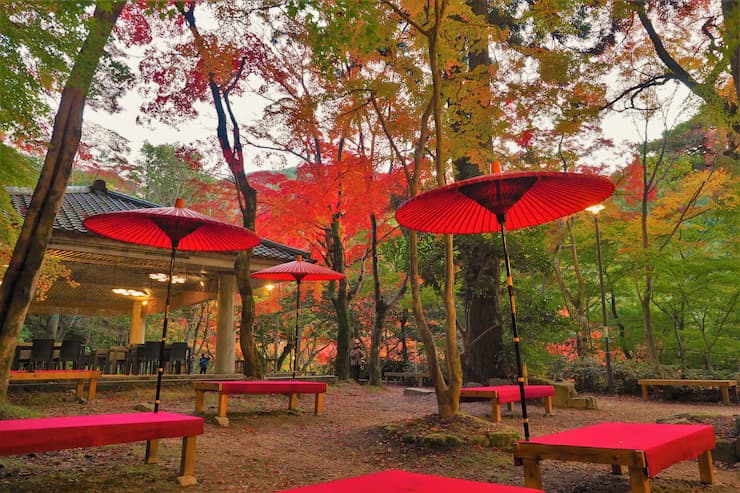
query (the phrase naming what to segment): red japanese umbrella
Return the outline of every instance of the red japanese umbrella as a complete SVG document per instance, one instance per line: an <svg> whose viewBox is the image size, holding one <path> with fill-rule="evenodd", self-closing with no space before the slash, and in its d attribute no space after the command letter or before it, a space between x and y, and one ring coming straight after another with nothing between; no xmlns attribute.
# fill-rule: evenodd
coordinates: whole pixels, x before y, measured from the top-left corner
<svg viewBox="0 0 740 493"><path fill-rule="evenodd" d="M296 375L299 349L299 328L298 317L300 306L300 287L302 281L315 281L338 280L346 278L345 274L333 270L310 262L303 261L300 254L295 261L285 263L257 271L251 274L252 278L280 281L297 281L296 304L295 331L293 370L292 378L295 379Z"/></svg>
<svg viewBox="0 0 740 493"><path fill-rule="evenodd" d="M401 225L410 229L431 233L448 234L478 234L500 230L502 241L510 303L512 328L515 349L525 440L529 440L529 433L519 336L517 327L513 283L505 234L506 229L519 229L544 223L570 215L602 201L613 193L614 186L608 179L600 176L575 173L524 171L491 174L464 180L426 192L403 203L396 212L396 218Z"/></svg>
<svg viewBox="0 0 740 493"><path fill-rule="evenodd" d="M171 288L174 265L177 250L196 251L236 251L252 248L260 243L260 238L250 230L215 219L184 207L183 199L178 198L174 207L149 208L99 214L86 218L83 222L84 227L100 235L124 242L171 250L170 262L160 352L154 411L157 412L159 407L162 376L164 371L163 364L170 306Z"/></svg>

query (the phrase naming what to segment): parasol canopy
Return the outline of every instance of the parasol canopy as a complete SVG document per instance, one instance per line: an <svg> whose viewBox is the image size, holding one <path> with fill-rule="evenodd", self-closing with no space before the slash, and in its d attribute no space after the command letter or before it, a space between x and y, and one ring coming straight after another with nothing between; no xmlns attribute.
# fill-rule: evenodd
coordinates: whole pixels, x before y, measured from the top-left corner
<svg viewBox="0 0 740 493"><path fill-rule="evenodd" d="M414 230L432 233L449 234L478 234L500 230L499 218L504 217L506 229L510 230L539 225L578 212L607 198L614 191L614 185L605 177L575 173L523 171L499 173L480 176L447 185L422 194L403 203L396 212L396 218L401 225Z"/></svg>
<svg viewBox="0 0 740 493"><path fill-rule="evenodd" d="M310 262L303 261L302 256L299 255L295 261L288 262L260 270L251 274L251 278L279 281L297 281L296 301L295 332L293 367L293 380L296 376L298 355L299 353L299 332L298 317L300 306L300 286L302 281L313 281L340 280L346 278L345 274L333 270Z"/></svg>
<svg viewBox="0 0 740 493"><path fill-rule="evenodd" d="M613 193L615 187L607 178L590 174L537 171L519 171L484 175L453 183L424 193L403 203L396 212L396 218L401 225L410 229L431 233L448 234L478 234L500 230L507 278L513 338L517 365L519 390L525 440L529 440L529 432L519 334L517 324L511 267L506 242L506 229L518 229L537 225L570 215L602 201Z"/></svg>
<svg viewBox="0 0 740 493"><path fill-rule="evenodd" d="M260 238L252 231L199 213L184 207L184 200L178 197L174 207L150 208L99 214L86 218L83 222L84 227L100 235L123 242L171 250L168 280L173 278L174 264L177 250L198 251L236 251L252 248L260 243ZM171 288L172 282L168 282L165 306L154 408L154 412L158 412L159 407L168 319L171 297Z"/></svg>

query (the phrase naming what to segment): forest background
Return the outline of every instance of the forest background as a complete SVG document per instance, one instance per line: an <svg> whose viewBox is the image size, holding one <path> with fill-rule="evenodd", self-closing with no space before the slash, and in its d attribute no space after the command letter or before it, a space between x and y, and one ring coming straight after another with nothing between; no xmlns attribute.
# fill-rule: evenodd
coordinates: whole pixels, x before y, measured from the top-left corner
<svg viewBox="0 0 740 493"><path fill-rule="evenodd" d="M419 234L399 228L392 213L402 200L450 181L491 172L495 163L505 169L575 171L608 175L618 188L596 220L589 212L509 234L524 353L529 371L605 389L604 336L609 332L617 390L631 392L640 376L665 374L735 376L740 346L737 248L738 79L740 8L737 1L604 2L437 1L99 2L15 2L0 13L7 65L3 68L1 184L36 187L36 202L21 229L4 190L0 190L3 283L0 287L0 355L6 379L15 343L49 330L47 317L25 316L23 293L39 296L54 282L74 282L60 262L42 256L62 189L104 178L110 188L168 206L181 195L192 209L252 228L261 236L309 251L321 263L349 275L346 281L307 287L301 304L302 369L348 378L349 342L356 337L365 345L367 378L378 384L382 367L430 369L442 413L455 412L455 393L463 382L513 377L515 369L497 235L451 237ZM238 335L246 375L260 376L269 357L282 363L291 349L293 286L254 290L248 278L250 255L244 251L235 265L241 298ZM139 93L138 120L187 128L201 113L215 115L213 137L161 144L144 143L139 159L131 159L129 143L114 130L82 123L84 106L116 113L127 90ZM82 333L93 347L127 342L128 320L62 316L53 323L58 339L69 333ZM214 322L210 303L184 309L170 321L171 337L193 341L199 350L212 351ZM643 137L621 160L599 161L616 144L603 135L603 120L615 111L629 114ZM602 311L594 220L600 227L606 316ZM246 172L245 160L273 171ZM156 332L157 317L149 317L147 329ZM657 124L662 130L657 138L647 132Z"/></svg>

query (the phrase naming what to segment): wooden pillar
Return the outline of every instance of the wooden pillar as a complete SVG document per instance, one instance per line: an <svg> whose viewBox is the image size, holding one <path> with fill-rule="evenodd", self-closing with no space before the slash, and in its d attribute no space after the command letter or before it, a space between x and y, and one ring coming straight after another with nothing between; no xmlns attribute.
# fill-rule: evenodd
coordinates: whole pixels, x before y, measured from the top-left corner
<svg viewBox="0 0 740 493"><path fill-rule="evenodd" d="M145 340L145 319L143 313L144 305L142 301L134 300L132 305L131 320L129 336L129 345L140 344L144 344Z"/></svg>
<svg viewBox="0 0 740 493"><path fill-rule="evenodd" d="M217 319L216 344L215 373L235 373L235 352L234 311L234 302L236 287L236 277L232 274L223 274L219 276L219 283L217 301Z"/></svg>

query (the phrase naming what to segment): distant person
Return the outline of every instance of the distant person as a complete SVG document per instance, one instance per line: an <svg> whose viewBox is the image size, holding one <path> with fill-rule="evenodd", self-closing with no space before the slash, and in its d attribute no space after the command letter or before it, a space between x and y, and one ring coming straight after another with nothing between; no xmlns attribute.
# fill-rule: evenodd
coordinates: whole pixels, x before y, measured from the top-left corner
<svg viewBox="0 0 740 493"><path fill-rule="evenodd" d="M355 341L352 349L350 352L350 359L351 375L353 379L357 382L359 382L360 374L360 368L363 356L362 353L361 345L359 341Z"/></svg>
<svg viewBox="0 0 740 493"><path fill-rule="evenodd" d="M203 353L202 352L199 360L200 374L206 374L207 372L210 358Z"/></svg>

